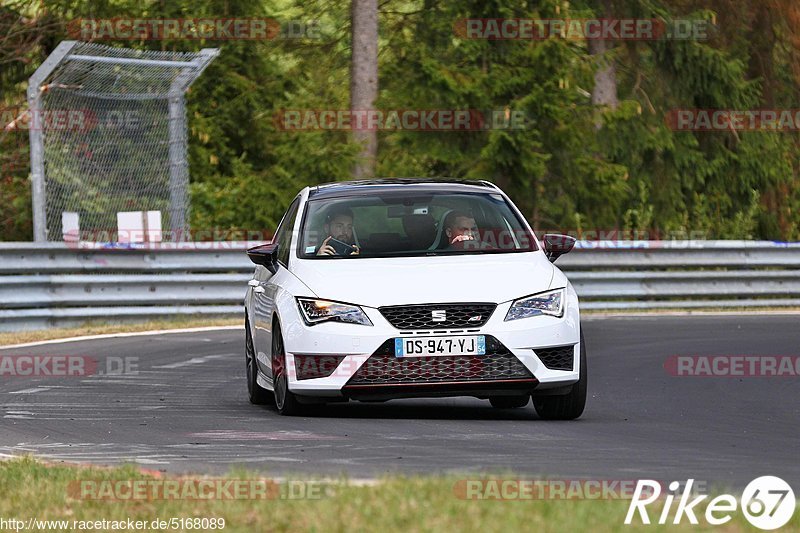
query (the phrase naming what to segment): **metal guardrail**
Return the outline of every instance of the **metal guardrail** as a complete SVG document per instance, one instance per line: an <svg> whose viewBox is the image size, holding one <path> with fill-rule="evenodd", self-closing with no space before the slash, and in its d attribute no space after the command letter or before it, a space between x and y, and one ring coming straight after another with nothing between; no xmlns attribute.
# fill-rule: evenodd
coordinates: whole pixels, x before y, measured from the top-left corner
<svg viewBox="0 0 800 533"><path fill-rule="evenodd" d="M254 268L243 252L248 243L218 243L167 244L161 249L110 249L99 247L71 247L62 243L0 243L0 331L31 329L60 325L78 325L89 320L149 319L185 315L240 316L246 284ZM558 266L566 272L582 300L582 308L616 310L658 308L739 307L769 307L800 306L800 243L780 243L745 241L708 241L668 242L654 241L604 242L580 241L575 251L558 260Z"/></svg>
<svg viewBox="0 0 800 533"><path fill-rule="evenodd" d="M0 243L0 274L64 274L126 272L148 273L189 272L207 272L250 271L252 265L244 253L244 245L238 246L233 243L210 243L207 249L203 243L198 243L196 249L166 246L162 249L84 248L51 243ZM221 245L213 248L211 244Z"/></svg>

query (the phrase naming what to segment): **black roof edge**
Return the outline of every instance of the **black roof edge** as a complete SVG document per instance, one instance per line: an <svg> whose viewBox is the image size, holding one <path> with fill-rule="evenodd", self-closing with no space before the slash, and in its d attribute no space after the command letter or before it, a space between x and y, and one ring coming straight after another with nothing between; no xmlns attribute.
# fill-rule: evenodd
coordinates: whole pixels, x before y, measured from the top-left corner
<svg viewBox="0 0 800 533"><path fill-rule="evenodd" d="M378 178L374 179L354 180L325 183L310 187L310 195L314 195L318 192L333 192L339 189L343 190L363 187L376 186L389 186L422 185L426 184L437 185L458 185L484 187L494 189L500 191L499 187L487 180L471 180L451 178Z"/></svg>

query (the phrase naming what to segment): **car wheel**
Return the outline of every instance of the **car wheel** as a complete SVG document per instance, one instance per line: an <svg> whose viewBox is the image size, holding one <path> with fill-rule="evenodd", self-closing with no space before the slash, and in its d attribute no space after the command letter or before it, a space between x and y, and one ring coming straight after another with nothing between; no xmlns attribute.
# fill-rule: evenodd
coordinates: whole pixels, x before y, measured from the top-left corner
<svg viewBox="0 0 800 533"><path fill-rule="evenodd" d="M245 346L247 386L249 401L254 404L260 405L272 403L273 398L272 394L266 389L257 384L257 378L256 353L255 351L248 319L245 320L246 340Z"/></svg>
<svg viewBox="0 0 800 533"><path fill-rule="evenodd" d="M581 330L580 340L581 344L580 355L580 362L579 381L573 385L569 393L565 395L555 396L551 396L533 397L533 403L537 413L541 418L551 420L572 420L580 417L584 410L587 392L587 378L586 347L582 331Z"/></svg>
<svg viewBox="0 0 800 533"><path fill-rule="evenodd" d="M503 409L521 408L526 406L530 400L530 396L526 395L521 396L502 396L490 397L489 400L493 408Z"/></svg>
<svg viewBox="0 0 800 533"><path fill-rule="evenodd" d="M275 404L279 414L289 416L294 415L299 413L301 406L296 397L288 388L288 381L286 359L282 335L279 324L276 319L273 327L272 342L272 353L271 358L272 362L273 384Z"/></svg>

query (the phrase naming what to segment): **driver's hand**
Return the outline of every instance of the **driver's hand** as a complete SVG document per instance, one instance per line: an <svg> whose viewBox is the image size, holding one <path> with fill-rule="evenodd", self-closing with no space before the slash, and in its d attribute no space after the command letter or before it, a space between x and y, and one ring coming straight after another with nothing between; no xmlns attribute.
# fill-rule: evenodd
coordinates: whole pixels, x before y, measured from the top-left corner
<svg viewBox="0 0 800 533"><path fill-rule="evenodd" d="M464 234L466 235L456 235L450 242L450 244L454 244L458 242L469 241L474 241L475 239L472 235L468 235Z"/></svg>
<svg viewBox="0 0 800 533"><path fill-rule="evenodd" d="M334 248L328 244L328 243L332 236L325 239L316 254L317 256L326 255L332 256L336 255Z"/></svg>
<svg viewBox="0 0 800 533"><path fill-rule="evenodd" d="M356 245L352 245L354 249L354 251L349 255L359 255L360 253L360 248Z"/></svg>

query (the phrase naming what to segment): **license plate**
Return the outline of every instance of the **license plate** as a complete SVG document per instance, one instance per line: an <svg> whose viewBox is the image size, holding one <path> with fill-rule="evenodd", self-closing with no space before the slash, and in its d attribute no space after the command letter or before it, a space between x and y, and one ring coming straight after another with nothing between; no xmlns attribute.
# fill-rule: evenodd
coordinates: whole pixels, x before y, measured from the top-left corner
<svg viewBox="0 0 800 533"><path fill-rule="evenodd" d="M419 357L465 355L486 355L485 336L436 337L395 338L395 357Z"/></svg>

